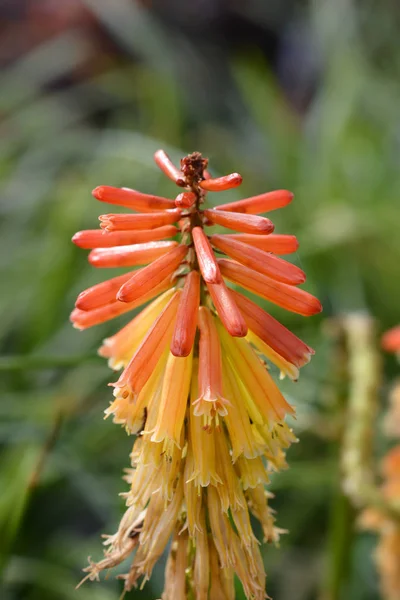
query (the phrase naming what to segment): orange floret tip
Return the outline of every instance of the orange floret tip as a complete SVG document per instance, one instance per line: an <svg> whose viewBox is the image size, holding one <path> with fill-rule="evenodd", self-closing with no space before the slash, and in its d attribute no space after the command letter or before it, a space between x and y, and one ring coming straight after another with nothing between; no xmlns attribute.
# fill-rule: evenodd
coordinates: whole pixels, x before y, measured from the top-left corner
<svg viewBox="0 0 400 600"><path fill-rule="evenodd" d="M258 234L268 234L273 232L274 228L274 224L269 219L254 215L249 215L237 213L232 213L214 209L208 209L204 211L204 215L211 224L218 225L234 230L245 233Z"/></svg>
<svg viewBox="0 0 400 600"><path fill-rule="evenodd" d="M400 325L399 325L385 332L381 340L382 347L385 351L389 352L398 353L400 352Z"/></svg>
<svg viewBox="0 0 400 600"><path fill-rule="evenodd" d="M165 225L169 225L175 223L180 219L181 213L179 209L174 208L174 209L166 211L143 214L110 214L100 215L99 219L101 228L107 231L140 230L145 230L157 228Z"/></svg>
<svg viewBox="0 0 400 600"><path fill-rule="evenodd" d="M274 191L251 197L216 207L219 210L237 212L249 214L255 214L267 212L284 207L290 203L294 197L292 192L285 190L274 190Z"/></svg>
<svg viewBox="0 0 400 600"><path fill-rule="evenodd" d="M207 191L218 192L227 190L235 188L241 185L243 179L241 175L237 173L233 173L219 178L209 178L205 179L198 184L203 190Z"/></svg>
<svg viewBox="0 0 400 600"><path fill-rule="evenodd" d="M147 194L128 188L120 188L109 186L98 186L92 191L92 195L98 200L107 203L122 206L139 212L156 211L168 209L173 209L175 205L173 200L149 194Z"/></svg>
<svg viewBox="0 0 400 600"><path fill-rule="evenodd" d="M233 297L245 320L250 330L281 356L296 367L300 368L309 362L315 351L255 303L248 298L236 291L232 291Z"/></svg>
<svg viewBox="0 0 400 600"><path fill-rule="evenodd" d="M179 229L173 225L168 225L154 229L135 231L121 231L109 232L105 230L98 229L94 230L85 230L77 232L72 238L72 242L77 246L84 249L103 248L108 248L118 246L134 244L139 244L147 242L161 240L166 238L175 236Z"/></svg>
<svg viewBox="0 0 400 600"><path fill-rule="evenodd" d="M189 355L192 349L194 342L197 327L198 311L200 300L200 276L197 271L191 271L186 277L185 283L178 308L176 321L170 348L172 354L177 357L185 357Z"/></svg>
<svg viewBox="0 0 400 600"><path fill-rule="evenodd" d="M294 235L278 234L270 234L265 236L261 236L256 234L245 234L221 234L221 237L236 240L265 251L274 253L280 255L290 254L295 252L298 250L299 244L297 239Z"/></svg>
<svg viewBox="0 0 400 600"><path fill-rule="evenodd" d="M202 228L200 227L194 227L192 231L192 235L200 270L204 280L208 283L219 283L221 280L221 273L213 251L209 241Z"/></svg>
<svg viewBox="0 0 400 600"><path fill-rule="evenodd" d="M207 287L219 317L225 328L232 337L244 337L247 335L248 327L240 311L235 302L231 291L226 285L223 278L219 284L213 284L207 283Z"/></svg>
<svg viewBox="0 0 400 600"><path fill-rule="evenodd" d="M279 281L292 285L304 283L306 279L305 273L295 265L264 251L224 235L213 235L210 239L213 246L248 267Z"/></svg>
<svg viewBox="0 0 400 600"><path fill-rule="evenodd" d="M396 479L400 482L400 445L396 445L390 450L386 454L382 460L381 465L381 469L382 476L386 479Z"/></svg>
<svg viewBox="0 0 400 600"><path fill-rule="evenodd" d="M186 183L183 174L172 162L166 153L162 150L158 150L154 155L154 159L157 165L167 177L169 177L177 186L184 187Z"/></svg>
<svg viewBox="0 0 400 600"><path fill-rule="evenodd" d="M105 322L115 318L132 310L150 300L159 294L169 289L174 285L170 278L166 278L157 286L148 292L140 295L134 302L126 303L116 300L107 304L91 310L74 309L70 315L70 319L75 328L82 330Z"/></svg>
<svg viewBox="0 0 400 600"><path fill-rule="evenodd" d="M194 193L190 192L184 192L180 194L175 198L175 206L178 208L189 208L195 204L196 200L196 196Z"/></svg>
<svg viewBox="0 0 400 600"><path fill-rule="evenodd" d="M89 255L88 259L91 264L96 267L106 267L110 268L135 266L147 264L167 253L168 251L177 246L177 242L173 241L160 241L156 242L150 242L142 244L134 244L126 246L119 246L111 248L100 248L92 250Z"/></svg>
<svg viewBox="0 0 400 600"><path fill-rule="evenodd" d="M231 281L268 300L289 311L305 316L309 316L317 314L322 311L322 306L318 299L307 292L298 288L272 279L232 260L224 259L219 259L218 261L222 275Z"/></svg>
<svg viewBox="0 0 400 600"><path fill-rule="evenodd" d="M133 276L122 286L117 295L118 300L125 302L133 302L144 293L148 292L162 281L169 276L171 277L185 257L187 252L187 247L183 245L179 245L171 250L166 254L157 259L149 265L135 272Z"/></svg>
<svg viewBox="0 0 400 600"><path fill-rule="evenodd" d="M76 308L86 311L90 311L110 303L116 301L116 296L118 291L123 284L131 278L134 272L129 272L105 281L90 287L79 294L75 304Z"/></svg>

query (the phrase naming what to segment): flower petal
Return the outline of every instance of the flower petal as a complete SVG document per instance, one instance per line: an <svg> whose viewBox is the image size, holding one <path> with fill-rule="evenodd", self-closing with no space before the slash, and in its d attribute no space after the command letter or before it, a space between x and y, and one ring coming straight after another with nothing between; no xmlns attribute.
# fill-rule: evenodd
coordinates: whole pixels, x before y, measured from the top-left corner
<svg viewBox="0 0 400 600"><path fill-rule="evenodd" d="M140 214L106 214L99 217L101 228L110 232L114 231L141 230L154 229L163 226L171 224L178 221L181 213L180 209L175 208L172 210Z"/></svg>
<svg viewBox="0 0 400 600"><path fill-rule="evenodd" d="M233 296L244 317L249 329L287 361L300 368L309 362L315 351L255 303L248 298L236 291L232 291Z"/></svg>
<svg viewBox="0 0 400 600"><path fill-rule="evenodd" d="M129 267L147 264L164 255L179 244L174 241L157 241L155 242L149 242L141 244L133 244L125 246L118 246L110 248L99 248L91 251L88 258L90 264L98 268L104 268Z"/></svg>
<svg viewBox="0 0 400 600"><path fill-rule="evenodd" d="M132 271L110 279L90 287L79 294L75 304L75 307L83 311L91 311L102 306L117 301L117 293L121 286L132 277L135 271Z"/></svg>
<svg viewBox="0 0 400 600"><path fill-rule="evenodd" d="M203 190L208 191L217 192L231 189L240 186L243 180L242 176L237 173L234 173L218 178L212 178L210 177L200 181L199 185Z"/></svg>
<svg viewBox="0 0 400 600"><path fill-rule="evenodd" d="M296 236L291 235L281 234L271 234L263 236L255 234L222 234L218 237L234 239L267 252L272 252L279 255L295 253L299 246Z"/></svg>
<svg viewBox="0 0 400 600"><path fill-rule="evenodd" d="M285 415L294 413L294 409L288 404L265 367L247 341L243 339L230 337L221 325L217 321L217 326L224 349L233 365L236 374L250 394L265 422L268 423L283 419Z"/></svg>
<svg viewBox="0 0 400 600"><path fill-rule="evenodd" d="M172 276L174 272L185 257L187 251L187 247L183 245L179 245L168 252L168 253L152 262L150 265L136 271L133 275L120 289L117 295L118 300L125 302L132 302L158 285L166 278Z"/></svg>
<svg viewBox="0 0 400 600"><path fill-rule="evenodd" d="M209 308L203 306L199 308L198 319L200 332L199 349L198 395L194 400L194 414L197 416L204 416L206 426L215 417L219 414L223 416L227 414L227 406L230 402L224 398L222 392L222 361L220 344L215 323Z"/></svg>
<svg viewBox="0 0 400 600"><path fill-rule="evenodd" d="M202 228L200 227L194 227L192 231L193 240L199 265L203 278L208 283L212 283L216 284L221 282L221 273L213 251L209 241Z"/></svg>
<svg viewBox="0 0 400 600"><path fill-rule="evenodd" d="M93 190L92 195L98 200L103 202L121 206L140 212L155 211L170 209L174 209L175 207L174 200L144 193L128 188L120 188L108 186L98 186Z"/></svg>
<svg viewBox="0 0 400 600"><path fill-rule="evenodd" d="M237 213L232 213L214 209L206 209L204 212L204 216L213 224L222 226L227 228L245 233L260 234L266 234L271 233L274 229L274 224L269 219L254 215L248 215Z"/></svg>
<svg viewBox="0 0 400 600"><path fill-rule="evenodd" d="M306 277L304 272L295 265L262 250L253 247L238 240L232 239L228 236L218 235L212 235L210 239L212 244L221 251L248 267L256 271L279 281L292 285L304 283Z"/></svg>
<svg viewBox="0 0 400 600"><path fill-rule="evenodd" d="M263 213L284 207L290 203L294 197L293 193L286 190L275 190L270 192L251 197L230 203L217 206L216 208L220 210L252 214Z"/></svg>
<svg viewBox="0 0 400 600"><path fill-rule="evenodd" d="M190 441L193 453L192 473L187 473L189 481L193 481L197 488L207 486L211 484L223 483L217 474L216 466L215 439L216 432L214 427L209 427L205 428L203 425L203 418L200 416L196 416L194 406L199 394L197 377L196 372L198 368L198 361L194 358L193 365L193 373L191 386L190 403L190 413L189 417L190 425Z"/></svg>
<svg viewBox="0 0 400 600"><path fill-rule="evenodd" d="M102 323L121 315L134 309L168 289L175 285L171 277L167 277L156 286L149 291L138 296L135 301L127 303L116 300L105 305L91 310L84 310L76 309L70 314L70 319L76 329L85 329Z"/></svg>
<svg viewBox="0 0 400 600"><path fill-rule="evenodd" d="M72 237L72 242L79 247L84 249L101 248L106 248L147 242L160 240L166 238L175 236L179 229L172 225L167 225L161 227L149 230L131 231L122 231L108 232L100 229L79 231Z"/></svg>
<svg viewBox="0 0 400 600"><path fill-rule="evenodd" d="M188 356L192 349L195 337L197 327L198 311L200 300L200 277L197 271L192 271L185 277L185 283L178 308L176 323L171 343L171 352L174 356L181 357Z"/></svg>
<svg viewBox="0 0 400 600"><path fill-rule="evenodd" d="M251 427L250 418L242 398L240 389L232 372L232 368L227 360L223 362L223 390L225 397L229 398L231 404L224 419L229 434L232 450L232 461L235 462L239 456L243 454L247 458L254 458L264 452L265 448L265 444L259 442L256 438Z"/></svg>
<svg viewBox="0 0 400 600"><path fill-rule="evenodd" d="M219 317L229 334L236 337L244 337L247 333L247 326L245 321L232 296L231 290L227 288L225 283L222 279L220 284L213 284L207 283L207 287Z"/></svg>
<svg viewBox="0 0 400 600"><path fill-rule="evenodd" d="M180 187L184 187L186 185L185 180L183 174L179 169L175 167L170 159L166 153L162 150L158 150L154 155L154 159L157 165L163 172L169 178Z"/></svg>
<svg viewBox="0 0 400 600"><path fill-rule="evenodd" d="M291 285L276 281L265 275L259 273L234 261L225 259L218 260L222 275L231 281L243 287L292 312L306 316L317 314L322 311L322 306L318 299L307 292Z"/></svg>
<svg viewBox="0 0 400 600"><path fill-rule="evenodd" d="M161 402L156 425L155 430L151 438L152 442L164 442L165 451L169 456L173 445L181 447L180 439L186 410L192 372L192 367L193 353L191 352L188 357L176 357L171 354L169 355L163 383Z"/></svg>
<svg viewBox="0 0 400 600"><path fill-rule="evenodd" d="M281 356L250 330L249 330L245 340L249 341L256 349L256 350L262 354L280 369L282 379L286 374L291 380L297 381L299 376L299 369Z"/></svg>

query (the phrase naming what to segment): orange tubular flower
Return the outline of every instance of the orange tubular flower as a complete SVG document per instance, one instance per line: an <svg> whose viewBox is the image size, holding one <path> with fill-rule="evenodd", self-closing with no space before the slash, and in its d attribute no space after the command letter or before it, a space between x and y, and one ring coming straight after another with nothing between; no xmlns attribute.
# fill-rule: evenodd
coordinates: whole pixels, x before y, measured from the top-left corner
<svg viewBox="0 0 400 600"><path fill-rule="evenodd" d="M293 253L297 251L299 245L296 237L292 235L278 234L271 234L267 236L260 236L256 234L225 234L218 236L223 239L236 240L265 251L280 255Z"/></svg>
<svg viewBox="0 0 400 600"><path fill-rule="evenodd" d="M99 230L86 230L78 232L73 236L72 240L78 247L86 249L101 248L108 248L112 247L156 241L174 236L179 231L174 225L168 225L149 230L131 231L120 231L110 232Z"/></svg>
<svg viewBox="0 0 400 600"><path fill-rule="evenodd" d="M87 567L87 579L97 579L100 571L112 568L132 555L132 564L125 578L125 591L150 578L152 569L172 538L166 569L163 599L234 599L234 573L240 578L248 600L265 600L265 574L258 545L251 526L250 512L260 521L266 541L278 541L279 533L263 487L269 480L268 471L286 467L285 451L296 439L284 418L294 413L266 367L265 360L275 364L283 375L297 380L300 368L308 362L314 351L245 295L226 286L227 280L291 311L308 317L321 311L319 300L297 286L305 281L305 274L299 268L275 255L296 252L299 243L293 235L272 234L274 224L258 214L286 206L294 196L288 191L280 190L204 210L207 192L222 191L239 186L243 179L238 173L212 179L207 170L207 161L197 152L183 158L178 169L161 149L154 155L157 166L183 190L174 200L129 189L100 186L93 191L95 199L137 211L132 214L108 214L100 217L100 229L77 232L72 241L79 247L91 250L88 262L97 267L129 267L127 272L90 287L79 294L71 320L79 330L96 325L151 302L117 333L105 341L98 352L109 361L110 368L123 370L114 386L114 398L105 413L135 437L128 476L127 510L115 535L108 537L105 558ZM239 233L209 235L208 226L225 227ZM217 258L214 250L232 258Z"/></svg>
<svg viewBox="0 0 400 600"><path fill-rule="evenodd" d="M305 275L303 271L291 263L285 261L271 254L237 240L233 240L226 236L212 235L210 241L214 247L230 256L244 265L256 270L260 273L282 282L294 285L300 284L305 282Z"/></svg>
<svg viewBox="0 0 400 600"><path fill-rule="evenodd" d="M251 214L263 213L284 207L291 202L294 196L292 193L286 190L277 190L224 205L217 206L218 210L228 211Z"/></svg>
<svg viewBox="0 0 400 600"><path fill-rule="evenodd" d="M400 325L399 325L387 331L386 331L381 340L382 346L385 351L394 353L399 354L400 352Z"/></svg>
<svg viewBox="0 0 400 600"><path fill-rule="evenodd" d="M262 217L237 213L232 213L214 209L209 209L204 211L204 215L210 222L212 224L220 225L224 227L245 233L262 234L266 234L271 233L274 229L274 225L269 219Z"/></svg>

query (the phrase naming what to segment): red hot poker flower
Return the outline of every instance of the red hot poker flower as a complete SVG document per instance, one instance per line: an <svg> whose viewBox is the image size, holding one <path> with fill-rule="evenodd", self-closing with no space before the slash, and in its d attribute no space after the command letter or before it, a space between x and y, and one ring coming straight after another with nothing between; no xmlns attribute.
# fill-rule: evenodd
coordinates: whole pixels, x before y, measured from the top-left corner
<svg viewBox="0 0 400 600"><path fill-rule="evenodd" d="M399 325L387 331L384 334L381 341L383 349L388 352L400 353L400 325Z"/></svg>
<svg viewBox="0 0 400 600"><path fill-rule="evenodd" d="M101 570L113 567L132 555L132 565L125 578L125 591L137 586L138 579L148 580L155 564L172 537L163 597L167 600L195 596L200 600L234 597L234 572L240 578L247 598L257 600L265 599L265 575L258 544L251 527L250 512L259 520L267 541L278 541L279 533L264 490L269 471L286 467L285 451L296 439L284 419L295 411L279 390L264 361L274 363L283 374L295 380L314 351L245 295L227 286L227 281L249 290L286 309L309 317L322 309L318 300L297 286L305 282L305 274L299 268L275 255L295 252L299 244L293 235L272 234L274 223L258 214L286 206L294 196L284 189L204 210L207 192L219 192L239 186L243 178L237 173L213 179L207 170L208 161L196 152L182 159L178 169L161 149L155 155L156 164L182 190L174 200L125 188L99 186L92 193L97 200L137 212L102 215L100 229L77 232L72 239L77 246L91 250L88 262L97 267L128 267L127 272L90 287L79 295L70 319L77 328L84 329L116 317L148 303L145 309L101 346L99 353L109 361L110 368L123 370L114 386L114 399L104 413L136 437L131 456L132 469L128 472L127 510L115 535L106 540L109 548L100 563L89 563L87 579L96 579ZM208 232L213 226L224 227L235 233Z"/></svg>

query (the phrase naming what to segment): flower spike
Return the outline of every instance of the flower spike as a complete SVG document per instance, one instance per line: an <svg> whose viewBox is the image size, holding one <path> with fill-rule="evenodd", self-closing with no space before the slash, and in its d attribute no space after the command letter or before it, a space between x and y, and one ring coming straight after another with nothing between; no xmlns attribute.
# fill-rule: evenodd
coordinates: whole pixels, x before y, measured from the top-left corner
<svg viewBox="0 0 400 600"><path fill-rule="evenodd" d="M274 223L259 214L289 205L294 195L283 189L207 209L207 191L225 191L240 185L243 177L236 173L213 179L207 170L208 160L197 151L181 159L178 169L161 149L154 156L157 166L182 189L174 200L123 188L101 186L92 191L96 199L133 210L137 213L101 215L99 229L78 232L72 239L77 246L90 250L89 261L94 267L127 267L124 273L92 286L80 293L70 319L76 328L85 329L123 315L148 302L120 331L104 340L99 352L113 370L124 369L113 386L113 398L103 412L135 437L125 480L130 487L124 495L127 507L116 534L107 538L105 557L97 563L90 561L85 579L97 580L101 571L115 567L130 557L131 566L124 576L124 593L146 581L167 546L164 600L187 600L195 595L197 600L235 600L234 575L241 580L246 600L266 600L266 577L257 540L253 532L250 513L260 522L265 540L278 542L280 532L268 502L271 495L263 487L269 483L269 471L287 468L285 452L296 437L284 419L295 413L268 370L266 360L275 364L283 375L295 380L314 351L245 295L227 287L228 280L292 312L308 316L321 312L320 302L298 286L306 281L302 269L276 256L294 253L299 245L294 235L273 234ZM223 231L211 235L208 228L215 225L238 233ZM220 253L231 258L217 258Z"/></svg>

